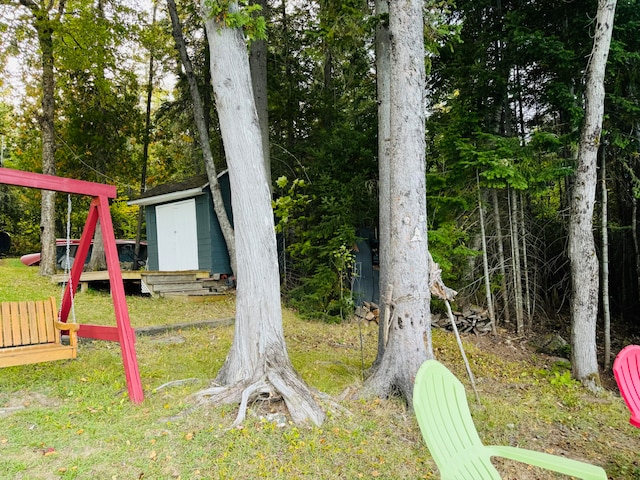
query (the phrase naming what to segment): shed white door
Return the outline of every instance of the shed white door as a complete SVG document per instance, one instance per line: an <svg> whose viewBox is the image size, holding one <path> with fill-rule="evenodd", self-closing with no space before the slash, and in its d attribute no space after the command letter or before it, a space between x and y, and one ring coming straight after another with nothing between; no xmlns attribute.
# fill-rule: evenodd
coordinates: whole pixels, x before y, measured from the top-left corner
<svg viewBox="0 0 640 480"><path fill-rule="evenodd" d="M190 199L156 207L156 212L158 247L158 258L159 270L198 270L197 226L195 200Z"/></svg>

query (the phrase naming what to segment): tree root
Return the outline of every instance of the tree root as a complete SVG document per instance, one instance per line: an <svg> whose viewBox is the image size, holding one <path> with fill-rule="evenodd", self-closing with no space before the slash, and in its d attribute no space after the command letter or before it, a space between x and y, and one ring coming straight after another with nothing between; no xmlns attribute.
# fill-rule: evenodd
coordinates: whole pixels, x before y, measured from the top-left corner
<svg viewBox="0 0 640 480"><path fill-rule="evenodd" d="M228 404L239 403L239 410L231 428L239 426L246 418L247 409L250 404L261 399L272 400L277 398L284 400L292 420L295 424L300 425L310 422L317 426L321 425L325 418L324 413L307 387L292 371L288 376L285 370L279 370L271 369L261 378L228 386L216 385L195 393L191 397L197 405L214 404Z"/></svg>
<svg viewBox="0 0 640 480"><path fill-rule="evenodd" d="M172 381L165 383L157 387L153 390L153 393L156 393L166 388L173 387L181 386L190 383L198 383L200 380L196 378L186 378L188 379L184 379Z"/></svg>

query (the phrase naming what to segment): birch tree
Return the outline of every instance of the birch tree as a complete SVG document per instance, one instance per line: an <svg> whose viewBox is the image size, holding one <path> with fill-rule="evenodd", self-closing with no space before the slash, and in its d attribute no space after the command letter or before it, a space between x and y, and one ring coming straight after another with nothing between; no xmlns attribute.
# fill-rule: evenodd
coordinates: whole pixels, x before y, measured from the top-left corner
<svg viewBox="0 0 640 480"><path fill-rule="evenodd" d="M389 197L380 201L388 203L389 217L388 274L385 279L391 286L392 296L388 303L393 307L388 328L388 342L382 358L365 384L363 395L374 395L385 398L398 393L411 405L414 379L419 366L431 356L429 270L426 215L424 90L425 86L425 59L423 28L423 2L415 0L398 0L389 3L390 65Z"/></svg>
<svg viewBox="0 0 640 480"><path fill-rule="evenodd" d="M573 190L571 196L568 251L571 267L572 294L571 299L571 339L572 373L574 378L593 388L600 384L596 345L596 327L599 293L599 269L593 233L593 216L597 179L597 154L600 142L603 121L605 88L604 81L605 71L613 27L616 0L599 0L596 19L593 46L586 73L585 115L580 141Z"/></svg>
<svg viewBox="0 0 640 480"><path fill-rule="evenodd" d="M279 285L279 274L274 222L269 185L266 179L261 134L252 88L248 54L242 25L252 17L235 3L215 2L203 0L201 5L211 52L211 79L227 159L232 196L237 257L237 284L235 329L232 347L216 379L216 386L198 393L197 397L201 402L226 403L241 403L236 423L243 421L248 402L260 396L283 398L295 423L311 422L318 425L322 423L325 416L306 385L294 370L287 353L283 332Z"/></svg>

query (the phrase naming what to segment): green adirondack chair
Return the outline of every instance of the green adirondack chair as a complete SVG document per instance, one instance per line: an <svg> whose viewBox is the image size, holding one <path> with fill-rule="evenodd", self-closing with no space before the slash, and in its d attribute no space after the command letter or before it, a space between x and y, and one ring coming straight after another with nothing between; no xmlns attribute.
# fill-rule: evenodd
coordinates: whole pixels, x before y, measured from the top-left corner
<svg viewBox="0 0 640 480"><path fill-rule="evenodd" d="M600 467L558 456L509 446L485 446L481 441L472 419L463 385L445 366L435 360L427 360L419 369L415 381L413 399L414 408L423 437L440 472L442 480L500 480L501 476L489 459L495 456L514 460L585 480L607 480L606 472Z"/></svg>

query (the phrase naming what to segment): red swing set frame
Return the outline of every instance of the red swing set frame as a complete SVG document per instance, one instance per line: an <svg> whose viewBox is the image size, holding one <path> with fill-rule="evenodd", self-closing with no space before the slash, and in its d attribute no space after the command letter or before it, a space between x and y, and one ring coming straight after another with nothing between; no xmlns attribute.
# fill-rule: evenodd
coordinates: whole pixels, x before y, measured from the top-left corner
<svg viewBox="0 0 640 480"><path fill-rule="evenodd" d="M112 220L109 208L109 199L117 196L117 190L115 186L5 168L0 168L0 184L4 184L74 194L91 196L92 199L84 228L76 253L76 258L86 258L99 219L102 233L112 298L115 311L116 326L108 326L81 324L77 334L80 337L118 342L120 345L129 397L132 402L138 404L144 400L135 347L135 333L131 326L120 266ZM66 322L70 311L73 296L76 292L84 262L74 262L63 296L60 311L60 321Z"/></svg>

